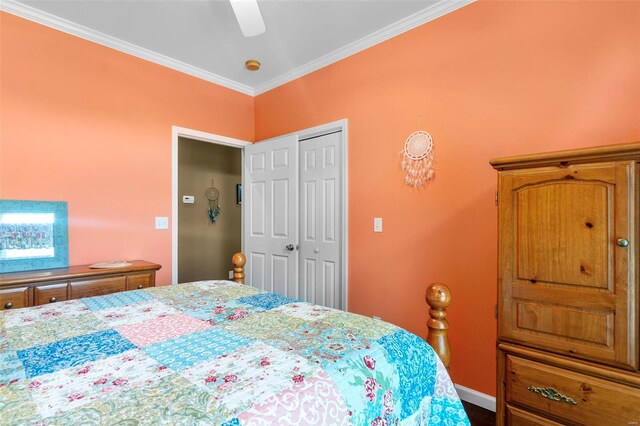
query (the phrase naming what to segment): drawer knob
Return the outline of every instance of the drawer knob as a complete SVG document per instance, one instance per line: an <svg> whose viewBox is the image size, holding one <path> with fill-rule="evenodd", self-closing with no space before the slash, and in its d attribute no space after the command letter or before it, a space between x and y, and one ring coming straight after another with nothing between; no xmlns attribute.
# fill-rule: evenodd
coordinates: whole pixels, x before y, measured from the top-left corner
<svg viewBox="0 0 640 426"><path fill-rule="evenodd" d="M55 297L51 297L49 301L51 303L53 303L57 301L57 298Z"/></svg>
<svg viewBox="0 0 640 426"><path fill-rule="evenodd" d="M12 302L8 302L3 306L7 309L11 309L13 307L13 303Z"/></svg>
<svg viewBox="0 0 640 426"><path fill-rule="evenodd" d="M137 289L142 289L143 287L143 285L141 284L137 286Z"/></svg>
<svg viewBox="0 0 640 426"><path fill-rule="evenodd" d="M616 242L616 244L620 247L627 247L629 246L629 242L627 239L623 238L618 238Z"/></svg>
<svg viewBox="0 0 640 426"><path fill-rule="evenodd" d="M577 405L577 402L573 399L567 396L560 393L554 389L549 387L547 388L541 388L533 386L529 386L527 389L532 392L540 395L545 398L555 401L567 403L571 405Z"/></svg>

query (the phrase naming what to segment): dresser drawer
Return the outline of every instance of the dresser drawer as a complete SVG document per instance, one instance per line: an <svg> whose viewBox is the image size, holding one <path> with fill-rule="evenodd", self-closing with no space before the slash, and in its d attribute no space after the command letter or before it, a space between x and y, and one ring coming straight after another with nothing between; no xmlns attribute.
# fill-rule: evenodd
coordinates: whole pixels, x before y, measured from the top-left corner
<svg viewBox="0 0 640 426"><path fill-rule="evenodd" d="M640 389L611 382L583 374L562 369L507 354L505 366L505 400L509 404L527 407L559 420L563 423L586 425L626 425L640 422Z"/></svg>
<svg viewBox="0 0 640 426"><path fill-rule="evenodd" d="M129 290L133 290L145 288L152 286L154 284L152 276L154 274L146 272L148 273L143 273L131 274L126 277L127 278L126 289Z"/></svg>
<svg viewBox="0 0 640 426"><path fill-rule="evenodd" d="M68 283L61 283L57 284L38 286L34 287L34 305L40 305L62 301L68 300L67 291Z"/></svg>
<svg viewBox="0 0 640 426"><path fill-rule="evenodd" d="M73 299L104 295L126 290L126 276L117 276L115 277L104 278L91 280L71 282L70 287L70 298Z"/></svg>
<svg viewBox="0 0 640 426"><path fill-rule="evenodd" d="M30 287L20 287L16 288L4 289L0 290L0 310L20 308L30 306Z"/></svg>

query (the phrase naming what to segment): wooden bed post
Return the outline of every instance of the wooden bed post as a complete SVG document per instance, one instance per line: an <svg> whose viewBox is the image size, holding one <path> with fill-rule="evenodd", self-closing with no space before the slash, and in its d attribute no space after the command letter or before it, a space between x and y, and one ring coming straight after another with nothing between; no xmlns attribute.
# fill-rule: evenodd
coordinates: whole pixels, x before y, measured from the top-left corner
<svg viewBox="0 0 640 426"><path fill-rule="evenodd" d="M425 299L430 308L429 313L429 319L427 323L428 331L426 342L431 346L442 361L445 367L449 367L451 354L450 347L447 335L449 326L446 319L447 313L446 309L451 302L451 293L449 289L446 285L439 283L433 283L427 287Z"/></svg>
<svg viewBox="0 0 640 426"><path fill-rule="evenodd" d="M245 276L244 271L244 267L246 263L246 257L243 253L239 252L234 254L232 258L232 263L234 267L233 280L234 281L241 284L244 284L244 280Z"/></svg>

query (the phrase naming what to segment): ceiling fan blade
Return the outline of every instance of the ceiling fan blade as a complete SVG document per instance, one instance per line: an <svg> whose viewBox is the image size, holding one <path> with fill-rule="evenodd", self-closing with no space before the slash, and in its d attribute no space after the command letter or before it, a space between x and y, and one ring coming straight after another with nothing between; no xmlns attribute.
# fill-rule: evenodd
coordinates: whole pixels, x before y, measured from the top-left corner
<svg viewBox="0 0 640 426"><path fill-rule="evenodd" d="M250 37L262 34L267 30L258 5L257 0L229 0L243 34L246 37Z"/></svg>

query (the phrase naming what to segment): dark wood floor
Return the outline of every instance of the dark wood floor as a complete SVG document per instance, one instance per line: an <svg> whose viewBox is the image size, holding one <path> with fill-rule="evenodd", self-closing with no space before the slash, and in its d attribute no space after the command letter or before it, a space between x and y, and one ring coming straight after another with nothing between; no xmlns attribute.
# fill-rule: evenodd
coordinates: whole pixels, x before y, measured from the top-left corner
<svg viewBox="0 0 640 426"><path fill-rule="evenodd" d="M491 411L464 401L461 401L469 418L470 422L472 426L495 426L495 413Z"/></svg>

